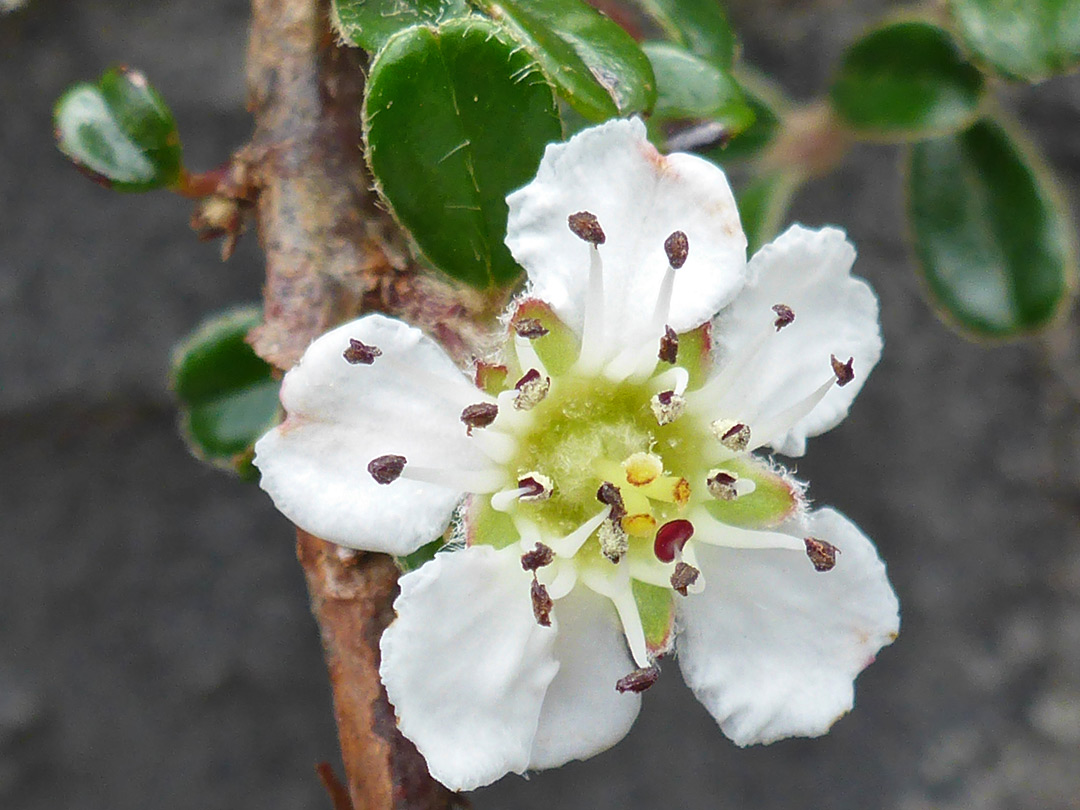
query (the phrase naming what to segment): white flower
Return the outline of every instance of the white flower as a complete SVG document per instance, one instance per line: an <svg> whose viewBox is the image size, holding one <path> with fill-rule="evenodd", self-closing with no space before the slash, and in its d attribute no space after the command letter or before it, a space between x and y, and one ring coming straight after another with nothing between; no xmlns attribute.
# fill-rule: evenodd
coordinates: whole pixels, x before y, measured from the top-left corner
<svg viewBox="0 0 1080 810"><path fill-rule="evenodd" d="M535 181L511 195L507 243L531 282L508 316L506 349L500 365L480 364L475 387L420 330L380 315L368 315L318 338L285 379L281 397L289 418L255 447L263 486L296 525L340 545L404 555L439 537L453 520L466 548L446 551L402 578L396 620L383 635L381 675L405 736L416 744L437 779L455 790L472 789L512 772L552 767L601 752L626 734L640 707L640 693L658 677L657 657L675 648L685 680L730 738L740 745L822 734L853 705L853 679L898 631L897 603L872 543L848 519L829 509L808 511L801 486L777 465L752 453L762 447L801 456L807 439L838 424L881 352L877 300L867 285L850 274L855 252L840 230L792 228L748 261L735 203L722 171L694 155L661 156L647 141L641 122L615 120L547 149Z"/></svg>

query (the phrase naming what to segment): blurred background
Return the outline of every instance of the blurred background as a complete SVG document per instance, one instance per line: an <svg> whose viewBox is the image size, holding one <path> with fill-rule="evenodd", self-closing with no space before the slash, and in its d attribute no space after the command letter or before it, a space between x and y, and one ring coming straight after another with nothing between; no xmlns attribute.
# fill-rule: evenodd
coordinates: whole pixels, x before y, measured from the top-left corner
<svg viewBox="0 0 1080 810"><path fill-rule="evenodd" d="M50 106L66 86L119 62L144 69L177 114L191 168L215 167L250 134L242 77L248 7L244 0L31 0L26 9L0 17L0 714L0 806L22 810L312 809L329 807L312 765L337 756L328 685L289 525L258 489L191 459L179 437L166 377L171 347L209 313L259 298L262 261L251 233L228 264L187 230L188 204L165 193L125 198L82 179L53 147ZM881 298L886 352L845 424L812 444L797 468L815 499L844 510L877 542L902 603L902 635L858 681L857 708L826 737L741 750L728 743L669 662L628 739L602 756L526 779L512 776L471 796L478 810L501 808L928 808L1080 808L1080 417L1073 318L1050 338L998 345L972 345L945 328L924 303L904 239L898 147L858 146L835 173L802 189L790 217L809 225L840 224L859 247L856 271L871 281ZM748 60L775 77L797 100L822 93L843 46L891 5L869 0L730 0L728 6ZM1080 176L1080 76L1010 90L1005 97L1057 171L1075 209Z"/></svg>

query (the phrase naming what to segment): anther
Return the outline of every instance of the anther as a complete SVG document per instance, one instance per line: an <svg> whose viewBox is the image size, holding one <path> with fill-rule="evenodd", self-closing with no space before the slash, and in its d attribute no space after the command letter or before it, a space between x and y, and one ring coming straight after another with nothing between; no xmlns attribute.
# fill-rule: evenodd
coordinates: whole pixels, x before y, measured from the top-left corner
<svg viewBox="0 0 1080 810"><path fill-rule="evenodd" d="M777 304L772 307L772 310L777 316L774 322L774 325L777 332L789 325L795 320L795 314L791 308L784 304Z"/></svg>
<svg viewBox="0 0 1080 810"><path fill-rule="evenodd" d="M637 693L643 692L656 683L660 674L660 668L654 664L648 667L640 668L621 678L616 683L615 688L620 693L632 692Z"/></svg>
<svg viewBox="0 0 1080 810"><path fill-rule="evenodd" d="M399 478L407 462L404 456L390 454L378 457L369 462L367 469L376 482L383 485L388 485Z"/></svg>
<svg viewBox="0 0 1080 810"><path fill-rule="evenodd" d="M684 519L677 519L664 524L657 530L654 542L654 554L661 562L668 563L673 562L686 543L694 534L693 524Z"/></svg>
<svg viewBox="0 0 1080 810"><path fill-rule="evenodd" d="M846 363L841 363L834 354L830 356L832 368L836 376L836 382L839 387L843 387L849 383L854 379L853 362L853 357L850 357Z"/></svg>
<svg viewBox="0 0 1080 810"><path fill-rule="evenodd" d="M653 414L657 421L658 425L662 426L675 421L686 411L686 399L672 391L663 391L653 396L650 403Z"/></svg>
<svg viewBox="0 0 1080 810"><path fill-rule="evenodd" d="M549 330L536 318L527 318L519 321L514 325L514 330L518 336L531 340L539 338L549 334Z"/></svg>
<svg viewBox="0 0 1080 810"><path fill-rule="evenodd" d="M606 240L606 236L600 225L596 216L590 212L582 211L568 216L568 225L571 231L581 239L594 245L602 245Z"/></svg>
<svg viewBox="0 0 1080 810"><path fill-rule="evenodd" d="M498 405L491 403L480 403L471 405L463 409L460 419L467 427L467 434L471 436L474 428L486 428L494 422L498 414Z"/></svg>
<svg viewBox="0 0 1080 810"><path fill-rule="evenodd" d="M665 326L665 334L661 337L658 355L658 360L671 364L675 364L677 360L679 341L677 333L669 326Z"/></svg>
<svg viewBox="0 0 1080 810"><path fill-rule="evenodd" d="M545 398L550 388L551 382L550 377L543 376L537 369L530 369L515 384L516 395L514 401L514 407L519 410L529 410L534 407Z"/></svg>
<svg viewBox="0 0 1080 810"><path fill-rule="evenodd" d="M538 624L548 628L551 624L550 615L554 605L553 601L547 591L546 587L536 579L534 573L534 578L531 585L531 597L534 616Z"/></svg>
<svg viewBox="0 0 1080 810"><path fill-rule="evenodd" d="M746 450L749 444L751 436L750 428L746 424L727 419L718 419L711 424L712 431L723 446L734 452L740 453Z"/></svg>
<svg viewBox="0 0 1080 810"><path fill-rule="evenodd" d="M821 572L826 572L834 569L839 548L825 541L812 537L804 538L806 552L816 571Z"/></svg>
<svg viewBox="0 0 1080 810"><path fill-rule="evenodd" d="M520 495L519 500L525 502L533 502L547 500L553 492L553 482L549 477L533 470L520 478L517 483L519 489L524 489L528 491Z"/></svg>
<svg viewBox="0 0 1080 810"><path fill-rule="evenodd" d="M534 572L540 568L551 564L554 558L554 551L548 546L542 543L537 542L534 549L522 555L521 560L521 565L525 571Z"/></svg>
<svg viewBox="0 0 1080 810"><path fill-rule="evenodd" d="M664 241L664 249L671 267L675 269L681 268L684 264L688 255L688 240L686 234L681 231L675 231Z"/></svg>
<svg viewBox="0 0 1080 810"><path fill-rule="evenodd" d="M621 525L621 521L617 521L609 517L600 526L597 533L601 551L605 557L613 563L618 563L629 549L629 540L626 532Z"/></svg>
<svg viewBox="0 0 1080 810"><path fill-rule="evenodd" d="M604 481L598 489L596 496L598 501L611 507L609 518L613 521L620 521L626 514L626 509L619 489L613 483Z"/></svg>
<svg viewBox="0 0 1080 810"><path fill-rule="evenodd" d="M737 476L726 471L720 470L710 470L706 483L709 494L718 500L729 501L735 500L738 496L738 492L736 484L738 480Z"/></svg>
<svg viewBox="0 0 1080 810"><path fill-rule="evenodd" d="M680 561L676 565L675 569L670 578L672 588L683 596L687 596L689 587L693 585L698 579L700 575L700 571L696 568L684 562Z"/></svg>
<svg viewBox="0 0 1080 810"><path fill-rule="evenodd" d="M350 346L343 352L343 356L346 361L354 365L358 364L369 365L373 364L376 358L382 355L382 351L379 348L365 344L359 340L350 338Z"/></svg>

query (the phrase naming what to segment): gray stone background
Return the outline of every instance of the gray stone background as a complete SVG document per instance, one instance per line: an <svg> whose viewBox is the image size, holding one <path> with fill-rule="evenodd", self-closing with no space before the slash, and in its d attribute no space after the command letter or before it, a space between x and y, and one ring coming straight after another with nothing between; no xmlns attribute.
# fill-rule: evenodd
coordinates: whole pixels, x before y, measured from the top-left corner
<svg viewBox="0 0 1080 810"><path fill-rule="evenodd" d="M120 61L144 68L174 108L192 167L216 166L249 133L242 74L247 9L243 0L32 0L27 9L0 18L0 627L0 807L26 810L306 809L328 807L311 765L337 755L327 684L288 525L260 492L189 459L174 429L175 415L164 379L171 346L207 313L258 297L262 266L252 238L224 265L186 229L188 206L166 194L124 198L90 185L66 165L51 145L50 105L66 85ZM1037 343L981 347L959 340L923 304L904 240L897 148L860 147L833 173L799 195L792 218L846 226L861 252L857 268L881 294L887 351L845 425L813 443L798 471L812 482L811 495L846 511L878 542L903 605L902 637L858 681L858 708L825 738L740 750L727 742L669 665L627 740L602 756L524 780L513 776L473 796L477 808L955 808L1079 808L1080 796L1080 551L1076 525L1080 468L1075 350L1070 331L1058 336L1054 353ZM739 2L731 9L750 60L772 73L799 99L821 92L843 44L888 7L881 2ZM1075 206L1080 175L1080 77L1007 93L1007 103L1028 123Z"/></svg>

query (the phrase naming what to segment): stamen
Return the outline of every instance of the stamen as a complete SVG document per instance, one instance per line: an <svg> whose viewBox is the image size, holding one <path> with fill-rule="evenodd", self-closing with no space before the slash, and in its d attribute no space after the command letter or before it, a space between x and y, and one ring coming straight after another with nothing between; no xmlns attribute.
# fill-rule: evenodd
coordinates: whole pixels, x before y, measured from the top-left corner
<svg viewBox="0 0 1080 810"><path fill-rule="evenodd" d="M804 539L806 552L816 571L821 572L827 572L834 568L839 550L836 546L817 538L808 537Z"/></svg>
<svg viewBox="0 0 1080 810"><path fill-rule="evenodd" d="M665 332L660 341L658 356L658 360L671 364L675 364L677 360L679 341L677 333L669 326L665 325Z"/></svg>
<svg viewBox="0 0 1080 810"><path fill-rule="evenodd" d="M490 468L486 470L466 470L446 468L420 467L409 463L400 474L405 479L436 485L459 491L477 494L495 493L504 488L506 481L505 472L498 468Z"/></svg>
<svg viewBox="0 0 1080 810"><path fill-rule="evenodd" d="M738 489L736 485L739 476L726 471L715 469L709 471L706 484L708 491L715 499L726 501L734 501L738 496Z"/></svg>
<svg viewBox="0 0 1080 810"><path fill-rule="evenodd" d="M654 554L662 562L669 563L675 560L685 544L694 535L694 526L690 521L683 519L677 519L664 524L657 530L654 542Z"/></svg>
<svg viewBox="0 0 1080 810"><path fill-rule="evenodd" d="M572 562L568 561L558 565L554 578L546 585L549 595L554 601L563 598L571 592L576 584L577 580L577 566Z"/></svg>
<svg viewBox="0 0 1080 810"><path fill-rule="evenodd" d="M508 512L511 505L532 489L526 487L520 486L514 489L508 489L497 492L492 495L490 502L491 506L495 511L504 512Z"/></svg>
<svg viewBox="0 0 1080 810"><path fill-rule="evenodd" d="M534 340L549 334L549 330L536 318L526 318L517 322L514 327L516 334L520 337L530 340Z"/></svg>
<svg viewBox="0 0 1080 810"><path fill-rule="evenodd" d="M534 578L531 585L531 597L534 616L539 626L550 627L551 625L550 615L554 605L553 601L549 595L545 586L536 579L534 573Z"/></svg>
<svg viewBox="0 0 1080 810"><path fill-rule="evenodd" d="M834 354L830 356L832 368L835 374L837 385L843 387L854 380L853 357L850 357L846 363L841 363Z"/></svg>
<svg viewBox="0 0 1080 810"><path fill-rule="evenodd" d="M471 440L477 447L495 463L501 465L509 463L516 453L518 446L518 440L512 435L493 429L473 434Z"/></svg>
<svg viewBox="0 0 1080 810"><path fill-rule="evenodd" d="M700 575L700 571L696 568L684 562L680 561L676 565L670 579L671 587L683 596L687 596L689 587L693 585L698 579Z"/></svg>
<svg viewBox="0 0 1080 810"><path fill-rule="evenodd" d="M637 490L652 500L658 500L668 503L673 503L682 508L689 502L691 491L690 483L684 478L673 476L661 476Z"/></svg>
<svg viewBox="0 0 1080 810"><path fill-rule="evenodd" d="M515 336L513 341L516 355L517 355L519 367L525 369L535 370L542 376L546 376L547 370L533 346L531 341L527 339Z"/></svg>
<svg viewBox="0 0 1080 810"><path fill-rule="evenodd" d="M625 473L627 482L633 486L640 487L650 483L663 473L663 461L655 455L643 452L636 452L630 456L622 463Z"/></svg>
<svg viewBox="0 0 1080 810"><path fill-rule="evenodd" d="M491 403L480 403L467 406L462 412L460 419L467 427L467 434L471 436L474 428L486 428L494 422L498 414L498 405Z"/></svg>
<svg viewBox="0 0 1080 810"><path fill-rule="evenodd" d="M626 511L620 489L610 482L605 481L601 485L596 493L597 500L611 507L611 511L610 516L613 521L620 520L626 515Z"/></svg>
<svg viewBox="0 0 1080 810"><path fill-rule="evenodd" d="M670 390L681 397L685 393L689 382L689 374L686 369L680 366L675 366L657 375L650 380L650 387L661 392L665 390Z"/></svg>
<svg viewBox="0 0 1080 810"><path fill-rule="evenodd" d="M383 485L387 485L398 479L401 475L407 462L405 456L395 455L385 455L376 458L369 462L367 469L376 482Z"/></svg>
<svg viewBox="0 0 1080 810"><path fill-rule="evenodd" d="M687 259L689 246L687 237L685 233L677 230L670 235L665 241L664 245L664 249L672 268L677 269L681 268Z"/></svg>
<svg viewBox="0 0 1080 810"><path fill-rule="evenodd" d="M637 693L642 693L656 683L660 674L660 669L655 663L647 667L640 668L621 678L616 683L615 688L620 693L632 692Z"/></svg>
<svg viewBox="0 0 1080 810"><path fill-rule="evenodd" d="M553 483L550 477L533 470L518 480L518 486L526 491L520 497L520 501L533 502L544 501L551 497L553 490Z"/></svg>
<svg viewBox="0 0 1080 810"><path fill-rule="evenodd" d="M799 421L810 413L823 399L837 381L836 376L832 376L809 395L793 405L778 413L755 422L754 434L755 438L754 445L748 449L753 450L784 434Z"/></svg>
<svg viewBox="0 0 1080 810"><path fill-rule="evenodd" d="M369 365L373 364L376 358L382 355L382 351L378 347L366 345L359 340L350 338L350 346L343 352L343 356L346 361L354 365L358 364Z"/></svg>
<svg viewBox="0 0 1080 810"><path fill-rule="evenodd" d="M601 523L598 532L598 539L602 554L613 563L618 563L629 549L629 540L626 532L620 522L609 519Z"/></svg>
<svg viewBox="0 0 1080 810"><path fill-rule="evenodd" d="M774 325L777 332L789 325L795 320L795 314L791 308L784 304L777 304L772 307L773 312L777 315Z"/></svg>
<svg viewBox="0 0 1080 810"><path fill-rule="evenodd" d="M521 560L522 567L526 571L534 572L540 568L551 564L554 559L554 551L548 546L540 542L537 542L534 549L522 555Z"/></svg>
<svg viewBox="0 0 1080 810"><path fill-rule="evenodd" d="M661 392L653 396L650 401L650 406L659 426L670 424L679 418L686 411L686 399L672 390Z"/></svg>
<svg viewBox="0 0 1080 810"><path fill-rule="evenodd" d="M735 453L745 452L749 444L751 436L751 430L746 424L728 419L717 419L710 425L713 433L723 446Z"/></svg>
<svg viewBox="0 0 1080 810"><path fill-rule="evenodd" d="M514 407L519 410L530 410L545 398L550 390L551 382L550 377L543 376L534 368L526 372L523 376L515 385L516 395L514 401Z"/></svg>
<svg viewBox="0 0 1080 810"><path fill-rule="evenodd" d="M605 244L606 236L595 215L587 211L571 214L568 218L568 225L571 231L581 239L595 246Z"/></svg>
<svg viewBox="0 0 1080 810"><path fill-rule="evenodd" d="M560 557L573 557L592 534L611 515L611 507L606 507L589 519L571 533L562 538L548 540L548 544Z"/></svg>

